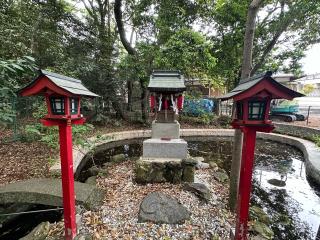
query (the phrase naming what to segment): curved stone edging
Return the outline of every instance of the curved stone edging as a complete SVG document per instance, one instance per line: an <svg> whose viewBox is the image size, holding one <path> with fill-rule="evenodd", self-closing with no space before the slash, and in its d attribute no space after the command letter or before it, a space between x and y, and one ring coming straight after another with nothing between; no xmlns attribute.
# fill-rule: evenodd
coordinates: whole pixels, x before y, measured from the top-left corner
<svg viewBox="0 0 320 240"><path fill-rule="evenodd" d="M300 126L291 124L274 122L275 127L274 132L281 134L289 135L305 139L310 140L311 140L315 137L314 136L320 135L320 129L310 127L306 126Z"/></svg>
<svg viewBox="0 0 320 240"><path fill-rule="evenodd" d="M151 137L151 130L135 130L133 131L128 131L105 134L98 138L95 137L88 139L87 147L76 146L73 151L74 169L75 175L77 176L87 160L91 151L102 145L115 143L121 141L133 139L142 139ZM296 147L302 151L304 155L306 171L307 176L313 179L316 183L320 185L320 149L312 142L299 138L285 135L270 133L258 133L257 137L262 139L275 141L291 145ZM226 137L232 137L234 132L232 129L181 129L181 137L203 137L207 136ZM60 162L51 167L50 172L60 173Z"/></svg>

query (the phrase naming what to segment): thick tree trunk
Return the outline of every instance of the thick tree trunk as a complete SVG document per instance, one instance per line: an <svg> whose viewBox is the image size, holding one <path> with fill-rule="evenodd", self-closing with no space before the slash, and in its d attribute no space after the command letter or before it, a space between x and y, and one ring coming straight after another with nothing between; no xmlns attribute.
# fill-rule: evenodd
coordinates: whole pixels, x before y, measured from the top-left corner
<svg viewBox="0 0 320 240"><path fill-rule="evenodd" d="M144 86L143 81L144 83L143 79L140 79L141 95L140 100L141 98L141 112L142 120L143 122L147 122L148 118L148 114L147 109L148 106L147 101L147 90Z"/></svg>
<svg viewBox="0 0 320 240"><path fill-rule="evenodd" d="M250 76L250 73L252 69L252 54L254 35L256 18L259 8L263 2L263 0L253 0L250 5L247 16L246 28L244 41L243 56L242 68L241 75L241 79L244 79ZM237 129L236 128L234 136L233 147L232 162L231 167L229 195L229 206L232 211L235 211L237 207L236 204L237 204L238 192L239 180L241 160L242 140L243 136L241 130Z"/></svg>

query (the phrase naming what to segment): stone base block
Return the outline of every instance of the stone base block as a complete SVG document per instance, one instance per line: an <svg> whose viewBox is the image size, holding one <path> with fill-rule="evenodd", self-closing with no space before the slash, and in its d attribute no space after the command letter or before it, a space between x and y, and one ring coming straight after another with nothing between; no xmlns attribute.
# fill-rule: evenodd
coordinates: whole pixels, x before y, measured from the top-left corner
<svg viewBox="0 0 320 240"><path fill-rule="evenodd" d="M180 124L176 121L177 122L167 123L161 123L154 121L152 123L152 138L162 138L179 139L180 137Z"/></svg>
<svg viewBox="0 0 320 240"><path fill-rule="evenodd" d="M187 142L182 139L172 139L168 140L154 139L148 139L143 142L143 158L172 158L183 159L187 158Z"/></svg>
<svg viewBox="0 0 320 240"><path fill-rule="evenodd" d="M185 160L171 158L171 159L160 158L146 159L142 158L136 162L135 167L134 172L135 170L135 181L139 183L150 183L169 182L173 183L188 182L194 182L194 177L196 161L192 159L183 159Z"/></svg>

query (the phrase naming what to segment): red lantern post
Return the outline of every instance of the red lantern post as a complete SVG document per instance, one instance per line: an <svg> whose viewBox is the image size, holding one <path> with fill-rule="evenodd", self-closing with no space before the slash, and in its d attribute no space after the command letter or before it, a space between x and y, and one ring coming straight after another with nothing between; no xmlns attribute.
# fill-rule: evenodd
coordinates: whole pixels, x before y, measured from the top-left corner
<svg viewBox="0 0 320 240"><path fill-rule="evenodd" d="M235 128L239 128L243 133L243 142L241 164L239 184L238 195L235 240L248 240L248 229L247 225L249 212L250 197L252 182L252 177L254 162L254 154L256 139L256 132L270 132L275 128L269 118L269 112L271 99L275 99L282 98L291 100L295 97L302 97L303 95L284 86L279 83L271 77L272 72L268 72L264 75L260 75L247 79L241 80L239 85L229 93L221 97L221 100L226 100L232 98L235 102L234 107L233 120L231 125Z"/></svg>
<svg viewBox="0 0 320 240"><path fill-rule="evenodd" d="M80 112L80 96L96 97L97 95L91 92L82 85L81 81L58 74L48 72L42 70L37 78L27 86L19 91L20 96L44 95L45 96L48 109L48 115L40 121L46 126L59 126L59 132L60 153L61 163L62 188L63 196L64 217L65 229L65 239L71 240L77 235L75 212L75 197L74 184L73 165L72 142L72 124L83 124L85 120Z"/></svg>

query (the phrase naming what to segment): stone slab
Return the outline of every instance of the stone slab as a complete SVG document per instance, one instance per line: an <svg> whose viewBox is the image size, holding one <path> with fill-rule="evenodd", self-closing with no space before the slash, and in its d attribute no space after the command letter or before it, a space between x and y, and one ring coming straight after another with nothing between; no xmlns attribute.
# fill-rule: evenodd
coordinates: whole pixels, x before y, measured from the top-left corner
<svg viewBox="0 0 320 240"><path fill-rule="evenodd" d="M183 159L187 158L187 143L185 140L181 139L161 140L163 139L148 139L143 142L143 158L174 158Z"/></svg>
<svg viewBox="0 0 320 240"><path fill-rule="evenodd" d="M15 203L23 203L40 204L52 206L62 206L62 184L60 179L46 179L32 179L24 181L8 184L4 186L0 187L0 204ZM79 182L75 182L75 196L76 204L82 205L86 208L93 209L97 207L103 203L104 193L95 186Z"/></svg>
<svg viewBox="0 0 320 240"><path fill-rule="evenodd" d="M173 123L161 123L154 121L152 123L152 138L162 138L179 139L180 137L180 125L177 121Z"/></svg>

